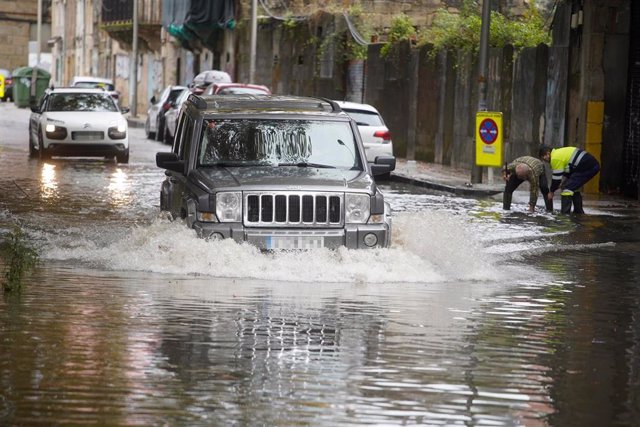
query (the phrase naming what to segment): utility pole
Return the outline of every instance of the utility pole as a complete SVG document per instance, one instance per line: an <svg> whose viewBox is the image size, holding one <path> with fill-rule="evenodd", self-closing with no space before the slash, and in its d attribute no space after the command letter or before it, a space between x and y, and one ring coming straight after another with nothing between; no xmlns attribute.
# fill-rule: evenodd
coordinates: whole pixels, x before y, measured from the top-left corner
<svg viewBox="0 0 640 427"><path fill-rule="evenodd" d="M490 6L491 0L483 0L482 9L482 19L480 45L479 56L479 75L478 84L479 92L478 111L487 111L487 105L486 98L487 94L488 52L490 25ZM474 146L473 153L473 161L471 179L473 183L482 183L482 168L476 165L476 151Z"/></svg>
<svg viewBox="0 0 640 427"><path fill-rule="evenodd" d="M257 0L252 0L251 19L251 29L250 52L250 60L249 83L255 83L256 62L257 42Z"/></svg>
<svg viewBox="0 0 640 427"><path fill-rule="evenodd" d="M37 7L37 39L36 44L37 42L36 51L36 67L40 67L41 55L42 31L42 0L38 0Z"/></svg>
<svg viewBox="0 0 640 427"><path fill-rule="evenodd" d="M132 25L132 52L130 62L130 76L129 87L130 109L131 117L137 117L137 80L138 63L137 59L138 55L138 0L133 0Z"/></svg>

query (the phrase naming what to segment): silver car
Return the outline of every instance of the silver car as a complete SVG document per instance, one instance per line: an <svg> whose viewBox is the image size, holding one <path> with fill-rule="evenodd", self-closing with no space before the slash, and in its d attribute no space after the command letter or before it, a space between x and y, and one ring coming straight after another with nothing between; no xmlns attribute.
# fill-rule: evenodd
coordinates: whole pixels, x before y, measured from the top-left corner
<svg viewBox="0 0 640 427"><path fill-rule="evenodd" d="M158 141L165 141L165 135L166 123L165 116L166 112L170 110L178 97L188 87L184 86L167 86L163 91L158 99L154 96L150 99L150 105L147 113L147 117L145 123L145 133L148 139L152 139L154 138Z"/></svg>
<svg viewBox="0 0 640 427"><path fill-rule="evenodd" d="M368 104L342 101L337 101L341 108L355 120L361 135L366 154L367 161L373 162L377 156L393 156L393 144L390 131L385 124L382 117L376 108Z"/></svg>
<svg viewBox="0 0 640 427"><path fill-rule="evenodd" d="M391 239L391 209L374 180L373 176L388 173L395 168L395 158L379 156L374 163L368 163L355 122L334 102L327 99L286 96L240 95L199 96L191 94L181 112L172 151L157 153L156 164L167 171L161 189L160 207L175 219L181 218L202 237L208 239L233 239L238 242L247 242L265 250L332 248L343 246L350 248L372 248L389 246Z"/></svg>

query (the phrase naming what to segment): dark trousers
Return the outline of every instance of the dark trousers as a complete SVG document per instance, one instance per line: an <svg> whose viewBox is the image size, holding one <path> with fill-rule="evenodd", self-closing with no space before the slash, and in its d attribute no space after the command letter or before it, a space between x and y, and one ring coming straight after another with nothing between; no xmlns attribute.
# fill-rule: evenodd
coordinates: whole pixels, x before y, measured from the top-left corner
<svg viewBox="0 0 640 427"><path fill-rule="evenodd" d="M564 184L563 188L574 192L578 191L581 187L591 179L599 172L600 166L597 160L590 153L585 153L584 156L576 167L571 170L567 180Z"/></svg>
<svg viewBox="0 0 640 427"><path fill-rule="evenodd" d="M515 173L511 173L509 178L506 183L503 198L503 210L510 210L512 199L512 194L519 186L524 181L518 178ZM538 183L539 181L540 192L542 193L545 205L547 211L553 211L553 201L546 199L549 192L546 175L544 171L539 177Z"/></svg>

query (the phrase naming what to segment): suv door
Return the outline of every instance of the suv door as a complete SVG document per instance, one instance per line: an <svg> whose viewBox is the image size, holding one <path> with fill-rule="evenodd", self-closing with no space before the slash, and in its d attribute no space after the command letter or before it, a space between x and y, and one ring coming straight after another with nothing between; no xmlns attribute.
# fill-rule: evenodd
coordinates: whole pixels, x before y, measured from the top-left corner
<svg viewBox="0 0 640 427"><path fill-rule="evenodd" d="M193 135L195 120L186 112L180 115L177 129L172 151L177 154L178 159L185 162L185 167L181 172L166 170L167 178L163 184L162 191L162 200L165 208L170 211L171 215L174 219L179 217L186 218L185 195L187 181L186 174L186 164L188 161L188 152L185 151L185 146L189 146L189 142Z"/></svg>

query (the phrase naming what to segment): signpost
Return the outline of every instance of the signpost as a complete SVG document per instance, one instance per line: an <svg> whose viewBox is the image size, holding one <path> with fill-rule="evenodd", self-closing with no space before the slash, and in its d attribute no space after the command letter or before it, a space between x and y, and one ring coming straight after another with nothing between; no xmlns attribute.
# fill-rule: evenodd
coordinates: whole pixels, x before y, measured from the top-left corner
<svg viewBox="0 0 640 427"><path fill-rule="evenodd" d="M502 167L502 143L503 139L502 112L497 112L479 111L476 115L476 166L498 167Z"/></svg>

